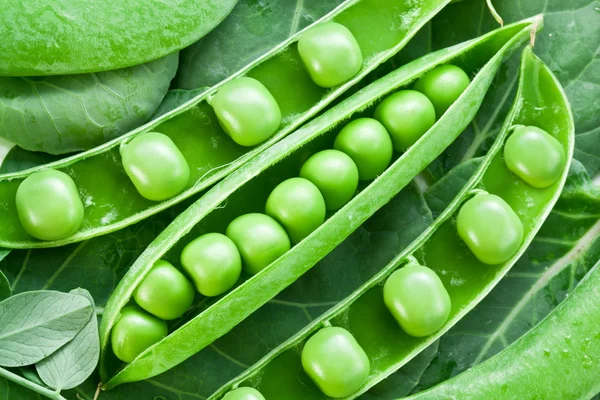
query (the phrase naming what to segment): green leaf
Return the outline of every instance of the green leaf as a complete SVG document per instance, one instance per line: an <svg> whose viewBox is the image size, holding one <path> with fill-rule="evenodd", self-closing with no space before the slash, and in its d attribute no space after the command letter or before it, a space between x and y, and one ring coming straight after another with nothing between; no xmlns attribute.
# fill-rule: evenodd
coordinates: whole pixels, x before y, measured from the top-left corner
<svg viewBox="0 0 600 400"><path fill-rule="evenodd" d="M93 311L89 301L81 296L52 291L36 291L17 294L0 303L0 366L11 367L18 367L36 363L54 352L73 339L89 320Z"/></svg>
<svg viewBox="0 0 600 400"><path fill-rule="evenodd" d="M178 65L178 55L175 53L164 58L137 66L110 71L86 74L42 77L0 77L0 135L27 150L56 154L61 154L90 149L117 137L147 122L154 113L165 96ZM3 172L14 171L14 167L3 167ZM30 155L30 159L38 160L39 155Z"/></svg>
<svg viewBox="0 0 600 400"><path fill-rule="evenodd" d="M20 171L59 160L62 156L53 155L41 152L34 152L23 149L16 145L12 146L0 164L0 174L8 173Z"/></svg>
<svg viewBox="0 0 600 400"><path fill-rule="evenodd" d="M248 64L336 7L343 0L298 0L272 1L240 0L229 16L215 30L199 41L182 51L180 57L180 65L173 87L185 89L193 89L205 86L211 86L219 82Z"/></svg>
<svg viewBox="0 0 600 400"><path fill-rule="evenodd" d="M35 364L35 366L41 380L48 386L59 391L66 389L71 389L83 383L94 371L98 363L100 351L97 319L93 314L88 322L72 340L48 357ZM71 294L81 296L87 299L92 307L94 307L94 300L86 289L75 289L70 292Z"/></svg>
<svg viewBox="0 0 600 400"><path fill-rule="evenodd" d="M464 318L441 340L438 354L426 373L417 390L423 390L478 364L499 352L534 326L568 296L595 261L600 258L600 189L593 186L583 166L574 160L567 182L559 200L545 223L527 251L508 275L478 307Z"/></svg>
<svg viewBox="0 0 600 400"><path fill-rule="evenodd" d="M0 75L15 76L66 75L112 70L141 64L164 57L194 43L213 29L228 15L238 0L163 0L155 2L144 2L142 9L138 0L103 1L95 2L63 0L41 0L33 2L24 2L20 0L5 0L2 5L3 11L0 15L0 52L3 56L0 60Z"/></svg>

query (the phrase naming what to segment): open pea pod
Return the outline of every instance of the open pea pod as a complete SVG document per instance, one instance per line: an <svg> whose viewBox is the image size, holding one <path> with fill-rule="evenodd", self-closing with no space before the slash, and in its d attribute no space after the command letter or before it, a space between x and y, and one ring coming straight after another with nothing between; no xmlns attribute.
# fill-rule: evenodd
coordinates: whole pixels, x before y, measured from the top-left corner
<svg viewBox="0 0 600 400"><path fill-rule="evenodd" d="M408 64L369 85L251 160L214 187L176 218L154 241L136 261L118 285L106 305L101 325L101 374L106 390L122 383L145 379L166 371L212 343L300 277L392 198L459 136L475 115L503 59L517 46L527 40L539 17L507 26L470 41L432 53ZM358 194L343 207L332 215L318 228L275 261L252 277L243 274L236 287L219 297L205 298L186 316L171 326L171 334L138 355L130 364L119 363L111 350L110 339L111 330L119 318L122 308L130 302L133 292L160 258L178 266L182 249L199 235L210 232L223 232L230 221L243 214L251 212L264 212L267 196L275 186L288 178L297 176L301 165L311 153L331 147L340 124L358 116L371 115L383 96L404 88L433 67L449 63L457 64L473 78L463 93L424 135L375 180L361 188Z"/></svg>
<svg viewBox="0 0 600 400"><path fill-rule="evenodd" d="M23 171L0 176L0 248L34 248L59 246L87 239L121 229L169 207L205 189L230 173L251 158L299 127L366 75L399 51L419 29L451 0L425 0L417 2L406 0L347 0L326 16L287 40L227 79L201 93L184 105L133 131L101 146L65 159ZM56 169L68 174L73 180L84 203L84 217L80 228L73 235L57 240L40 241L28 235L21 225L17 213L15 196L20 183L34 172L48 168ZM256 147L244 147L237 144L222 129L209 102L222 85L241 76L251 77L263 84L273 96L281 111L282 123L274 135ZM124 170L119 151L120 145L143 133L152 131L159 132L169 136L182 153L189 166L190 177L184 191L164 201L151 201L140 195ZM342 84L326 89L313 82L303 64L298 51L297 40L310 28L329 21L334 21L348 28L358 43L364 61L358 73Z"/></svg>
<svg viewBox="0 0 600 400"><path fill-rule="evenodd" d="M370 362L370 371L366 381L360 389L346 398L356 398L400 368L440 337L487 295L525 251L554 205L559 196L567 176L574 146L574 123L566 96L555 76L527 47L523 52L518 90L513 106L492 146L471 177L429 228L417 239L401 252L383 269L359 289L311 323L298 333L220 389L209 399L217 399L238 386L253 386L267 398L304 399L327 399L302 369L301 351L308 338L325 326L342 327L351 333L365 352ZM443 283L451 299L451 310L447 322L435 333L425 337L410 336L401 329L384 303L383 284L393 272L411 261L424 265L436 272ZM495 265L486 265L477 259L457 234L456 213L464 202L483 190L500 197L509 204L522 222L524 235L518 250L505 262ZM558 140L567 157L559 178L550 186L540 189L530 186L509 170L504 161L502 150L507 137L515 125L535 126L545 130ZM445 398L440 394L431 398Z"/></svg>

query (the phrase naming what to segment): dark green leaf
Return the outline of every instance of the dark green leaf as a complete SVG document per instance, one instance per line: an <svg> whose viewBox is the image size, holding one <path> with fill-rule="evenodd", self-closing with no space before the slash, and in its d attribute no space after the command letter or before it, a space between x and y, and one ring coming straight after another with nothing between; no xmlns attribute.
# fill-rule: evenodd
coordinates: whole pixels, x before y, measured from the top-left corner
<svg viewBox="0 0 600 400"><path fill-rule="evenodd" d="M36 166L46 164L62 158L62 156L53 155L41 152L34 152L23 149L20 147L15 145L9 150L4 159L0 164L0 173L4 174L5 173L15 172L35 167Z"/></svg>
<svg viewBox="0 0 600 400"><path fill-rule="evenodd" d="M162 102L151 119L155 119L163 115L185 103L206 90L209 87L201 87L197 89L186 90L182 89L175 89L168 91Z"/></svg>

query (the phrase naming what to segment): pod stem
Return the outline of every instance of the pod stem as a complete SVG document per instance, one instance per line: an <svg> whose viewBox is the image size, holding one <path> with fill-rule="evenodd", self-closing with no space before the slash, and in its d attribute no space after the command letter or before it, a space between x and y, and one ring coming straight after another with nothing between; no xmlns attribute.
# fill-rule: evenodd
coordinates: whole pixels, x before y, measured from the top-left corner
<svg viewBox="0 0 600 400"><path fill-rule="evenodd" d="M489 10L491 14L494 18L499 24L500 26L504 26L504 22L502 18L499 14L494 7L492 3L492 0L486 0L487 5Z"/></svg>
<svg viewBox="0 0 600 400"><path fill-rule="evenodd" d="M538 29L539 29L542 22L542 17L538 15L538 19L537 17L532 24L532 28L530 34L530 43L531 47L534 47L535 43L535 41Z"/></svg>
<svg viewBox="0 0 600 400"><path fill-rule="evenodd" d="M55 391L40 385L29 380L6 369L0 367L0 376L8 380L18 384L46 397L55 400L66 400L62 395L61 397L60 391Z"/></svg>
<svg viewBox="0 0 600 400"><path fill-rule="evenodd" d="M469 193L469 196L472 197L483 194L488 194L488 192L486 190L477 188L476 189L472 189Z"/></svg>
<svg viewBox="0 0 600 400"><path fill-rule="evenodd" d="M409 255L406 259L406 264L405 262L404 266L415 265L421 265L419 261L413 255Z"/></svg>

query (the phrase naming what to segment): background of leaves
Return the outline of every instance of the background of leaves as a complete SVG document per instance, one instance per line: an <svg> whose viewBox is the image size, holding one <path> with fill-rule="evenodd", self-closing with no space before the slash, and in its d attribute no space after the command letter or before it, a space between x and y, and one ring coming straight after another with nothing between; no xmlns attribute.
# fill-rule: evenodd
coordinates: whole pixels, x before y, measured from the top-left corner
<svg viewBox="0 0 600 400"><path fill-rule="evenodd" d="M535 51L557 74L570 99L576 123L576 159L561 198L530 248L509 274L487 298L434 346L363 398L368 399L391 399L429 387L485 360L511 343L537 323L563 300L600 256L600 0L495 0L494 5L508 23L540 13L545 13L545 28L537 35ZM171 371L147 381L123 386L101 395L100 399L204 399L217 388L360 285L426 226L440 205L436 201L443 186L414 185L403 192L304 277L213 345ZM94 297L98 315L119 279L144 248L187 204L183 204L136 225L106 236L58 249L13 252L0 263L15 293L37 289L70 290L78 285L87 288ZM182 52L180 69L170 93L177 93L214 83L266 51L270 47L313 21L341 1L306 1L241 0L232 17L197 44ZM518 51L499 74L478 116L467 130L429 169L433 181L443 178L447 191L463 185L470 168L452 168L484 153L497 131L512 100L517 79ZM418 55L475 37L496 27L482 0L467 0L448 7L417 36L404 51L365 79L366 84ZM0 379L0 398L26 400L38 396L13 384ZM85 384L63 395L69 399L93 397L99 377L93 376ZM8 158L5 167L19 160Z"/></svg>

